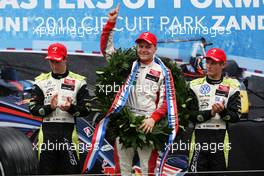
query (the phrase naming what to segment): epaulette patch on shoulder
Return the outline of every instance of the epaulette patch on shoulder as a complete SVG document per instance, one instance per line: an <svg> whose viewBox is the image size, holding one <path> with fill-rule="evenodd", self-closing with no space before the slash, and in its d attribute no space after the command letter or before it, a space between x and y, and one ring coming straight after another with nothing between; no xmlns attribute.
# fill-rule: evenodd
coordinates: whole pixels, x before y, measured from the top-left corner
<svg viewBox="0 0 264 176"><path fill-rule="evenodd" d="M240 84L238 80L236 79L231 78L227 77L225 77L223 81L223 84L228 85L233 88L237 88L240 87Z"/></svg>
<svg viewBox="0 0 264 176"><path fill-rule="evenodd" d="M193 86L199 85L205 82L206 78L207 77L202 77L204 78L199 78L195 79L190 82L190 85Z"/></svg>
<svg viewBox="0 0 264 176"><path fill-rule="evenodd" d="M50 78L51 74L51 72L47 73L42 73L34 79L37 81L40 81L45 80L49 78Z"/></svg>
<svg viewBox="0 0 264 176"><path fill-rule="evenodd" d="M87 78L83 76L72 72L69 72L69 77L73 78L77 80L81 80L79 81L84 80Z"/></svg>

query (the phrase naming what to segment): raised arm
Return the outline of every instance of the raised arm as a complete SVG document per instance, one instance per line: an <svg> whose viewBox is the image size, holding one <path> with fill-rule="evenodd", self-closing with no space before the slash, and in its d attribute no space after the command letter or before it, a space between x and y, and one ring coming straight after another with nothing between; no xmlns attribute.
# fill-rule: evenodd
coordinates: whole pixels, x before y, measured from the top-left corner
<svg viewBox="0 0 264 176"><path fill-rule="evenodd" d="M110 55L115 51L113 41L113 36L115 24L117 19L120 7L119 3L116 8L111 11L108 15L108 19L107 23L104 27L101 35L100 44L100 48L102 53L107 60L110 59Z"/></svg>

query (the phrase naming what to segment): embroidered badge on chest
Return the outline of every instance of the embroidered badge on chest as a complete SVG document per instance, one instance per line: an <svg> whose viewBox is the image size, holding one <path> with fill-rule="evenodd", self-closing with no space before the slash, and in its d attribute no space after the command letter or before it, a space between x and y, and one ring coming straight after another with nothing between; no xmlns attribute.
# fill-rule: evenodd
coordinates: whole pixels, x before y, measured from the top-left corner
<svg viewBox="0 0 264 176"><path fill-rule="evenodd" d="M209 93L210 91L210 86L206 84L204 86L203 84L200 88L200 93L204 95Z"/></svg>
<svg viewBox="0 0 264 176"><path fill-rule="evenodd" d="M216 89L216 91L215 95L221 96L228 97L229 92L230 88L229 86L219 85L218 89Z"/></svg>
<svg viewBox="0 0 264 176"><path fill-rule="evenodd" d="M215 102L218 103L224 103L225 101L228 96L230 88L229 86L219 85L220 86L216 89L215 96Z"/></svg>
<svg viewBox="0 0 264 176"><path fill-rule="evenodd" d="M75 80L67 79L65 78L63 83L61 85L61 89L69 90L74 91L75 87Z"/></svg>
<svg viewBox="0 0 264 176"><path fill-rule="evenodd" d="M159 79L161 72L159 71L155 71L157 70L150 69L149 73L147 73L145 78L155 82L158 82L159 80Z"/></svg>

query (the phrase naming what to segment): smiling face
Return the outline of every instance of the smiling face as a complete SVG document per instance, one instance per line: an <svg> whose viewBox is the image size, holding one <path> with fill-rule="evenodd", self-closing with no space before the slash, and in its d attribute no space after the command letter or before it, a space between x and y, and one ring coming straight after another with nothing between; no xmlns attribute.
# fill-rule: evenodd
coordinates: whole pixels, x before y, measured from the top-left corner
<svg viewBox="0 0 264 176"><path fill-rule="evenodd" d="M143 40L139 40L141 41L138 41L137 46L137 55L139 56L140 60L143 64L149 64L151 61L152 63L153 57L157 49L153 44L149 44L149 43Z"/></svg>
<svg viewBox="0 0 264 176"><path fill-rule="evenodd" d="M217 80L221 79L222 72L225 66L225 63L223 62L217 62L209 58L207 58L206 61L207 75L210 79Z"/></svg>

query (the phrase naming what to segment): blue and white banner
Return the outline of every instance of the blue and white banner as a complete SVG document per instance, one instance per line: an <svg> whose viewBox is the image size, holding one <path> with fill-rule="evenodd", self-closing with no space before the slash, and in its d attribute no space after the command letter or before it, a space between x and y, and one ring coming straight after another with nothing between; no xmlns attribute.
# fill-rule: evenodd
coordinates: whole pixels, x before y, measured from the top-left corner
<svg viewBox="0 0 264 176"><path fill-rule="evenodd" d="M56 41L60 41L67 45L70 51L80 50L89 53L99 50L100 35L102 28L106 21L108 12L120 3L121 7L117 24L115 38L116 47L130 47L134 45L134 41L139 34L144 31L150 31L156 34L161 41L167 41L173 39L179 39L183 40L196 39L203 37L208 41L213 43L213 46L223 48L228 54L230 59L236 59L242 67L252 67L257 70L264 70L263 66L264 62L264 0L114 0L20 0L0 0L0 49L12 48L19 49L27 49L40 50L46 48L49 43ZM193 43L170 43L160 44L159 48L167 48L167 50L159 50L177 57L182 57L180 50L185 55L192 52Z"/></svg>

